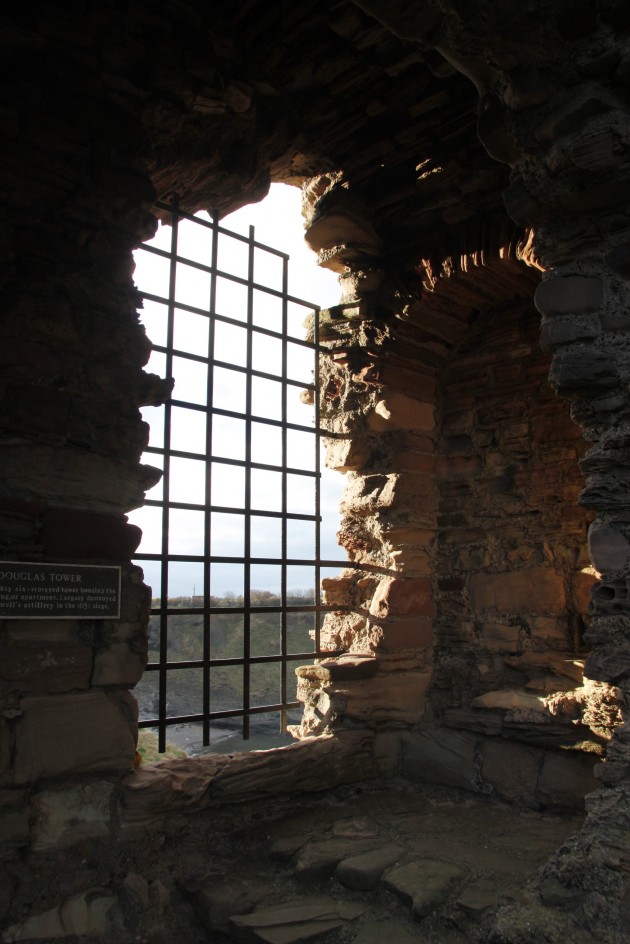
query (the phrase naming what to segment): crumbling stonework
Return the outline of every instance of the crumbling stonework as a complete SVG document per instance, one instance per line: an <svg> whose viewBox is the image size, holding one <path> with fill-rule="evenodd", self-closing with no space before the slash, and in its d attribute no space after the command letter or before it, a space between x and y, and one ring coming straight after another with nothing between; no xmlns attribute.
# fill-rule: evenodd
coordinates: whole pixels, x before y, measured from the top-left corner
<svg viewBox="0 0 630 944"><path fill-rule="evenodd" d="M172 816L251 799L255 792L318 789L397 774L538 810L579 807L588 793L586 825L547 861L525 901L493 902L482 936L495 944L582 941L621 943L627 932L630 746L623 714L630 691L628 460L628 115L630 14L618 0L509 3L399 0L277 3L116 3L105 0L4 11L0 39L8 78L2 90L2 313L0 551L4 560L120 564L124 568L121 620L0 621L0 818L7 871L0 898L0 920L17 940L96 933L120 940L135 933L132 901L165 916L169 890L130 871L123 893L113 873L76 867L90 841L120 842L129 824L174 829ZM321 636L332 657L298 669L302 742L285 753L244 761L131 769L137 731L132 690L144 666L149 593L131 560L140 535L124 519L160 474L140 460L149 435L138 408L165 402L172 382L143 372L151 348L136 312L132 249L154 232L153 199L177 192L183 208L228 211L264 196L271 179L303 185L307 239L321 262L340 274L341 304L322 315L322 414L328 435L328 464L347 475L340 540L348 555L348 568L322 588L332 606ZM60 864L63 900L33 904L27 870L41 853ZM406 872L389 885L414 899ZM458 880L450 865L439 871L447 886Z"/></svg>

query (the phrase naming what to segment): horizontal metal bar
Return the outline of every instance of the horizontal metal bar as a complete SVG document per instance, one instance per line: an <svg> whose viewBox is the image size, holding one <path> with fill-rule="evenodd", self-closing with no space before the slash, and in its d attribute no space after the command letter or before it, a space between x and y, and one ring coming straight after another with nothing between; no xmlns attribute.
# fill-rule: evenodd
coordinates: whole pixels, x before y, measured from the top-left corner
<svg viewBox="0 0 630 944"><path fill-rule="evenodd" d="M296 653L277 654L258 657L225 659L193 660L186 660L162 663L168 671L174 671L187 669L202 668L206 666L213 668L220 667L241 666L245 664L261 664L294 662L307 659L311 661L315 658L333 658L341 654L340 650L336 652L327 651L321 652L311 651ZM148 663L144 671L159 671L161 663Z"/></svg>
<svg viewBox="0 0 630 944"><path fill-rule="evenodd" d="M154 256L160 256L165 259L171 259L193 269L199 269L209 275L214 275L219 279L226 279L230 282L234 282L238 285L251 286L254 290L286 300L314 312L319 310L317 306L303 298L299 298L295 295L286 295L280 289L272 288L259 282L250 282L239 275L234 275L230 272L225 272L221 269L215 269L211 266L207 266L200 262L196 262L192 259L187 259L183 256L173 256L165 249L158 249L154 246L143 246L138 247ZM175 307L208 317L209 313L200 308L175 301ZM141 292L142 297L152 301L160 302L164 305L167 301L163 295L155 295L151 292Z"/></svg>
<svg viewBox="0 0 630 944"><path fill-rule="evenodd" d="M298 700L266 706L257 706L244 709L238 709L210 712L206 715L200 713L183 716L174 716L159 720L157 718L144 720L137 723L139 728L154 728L160 725L173 726L178 724L203 722L204 719L217 720L242 717L246 715L255 715L276 712L286 709L298 708L302 705Z"/></svg>

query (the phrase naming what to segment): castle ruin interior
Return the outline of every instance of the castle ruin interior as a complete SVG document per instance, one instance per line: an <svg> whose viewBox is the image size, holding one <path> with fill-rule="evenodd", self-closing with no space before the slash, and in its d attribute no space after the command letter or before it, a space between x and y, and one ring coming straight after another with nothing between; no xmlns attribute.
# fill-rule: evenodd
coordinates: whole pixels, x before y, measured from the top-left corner
<svg viewBox="0 0 630 944"><path fill-rule="evenodd" d="M630 730L623 716L630 690L630 119L630 8L624 0L293 0L163 0L70 0L6 5L2 13L2 336L0 554L5 561L121 566L120 619L0 619L0 849L0 921L6 942L92 939L121 942L296 941L534 944L621 944L630 940ZM140 322L132 252L155 233L154 201L178 194L183 210L228 212L262 199L273 181L302 187L306 239L321 264L340 274L340 304L321 314L321 408L330 465L346 475L340 539L350 566L323 586L328 605L321 643L332 655L296 669L303 714L292 745L267 752L173 760L134 766L138 728L134 690L144 670L151 593L133 559L141 535L126 519L156 479L143 454L149 434L139 409L168 399L169 380L144 371L151 345Z"/></svg>

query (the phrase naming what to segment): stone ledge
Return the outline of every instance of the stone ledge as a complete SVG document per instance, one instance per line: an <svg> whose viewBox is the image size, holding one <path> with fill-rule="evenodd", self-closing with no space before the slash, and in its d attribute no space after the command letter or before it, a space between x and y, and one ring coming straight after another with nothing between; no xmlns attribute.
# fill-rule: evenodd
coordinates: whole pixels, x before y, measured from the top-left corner
<svg viewBox="0 0 630 944"><path fill-rule="evenodd" d="M277 796L284 793L319 792L342 784L374 779L378 776L378 768L372 753L373 735L367 732L348 732L332 737L307 738L284 748L233 755L212 755L158 763L130 771L120 784L118 802L121 831L126 832L160 826L166 817L179 813L194 813L211 806L242 802L265 796Z"/></svg>
<svg viewBox="0 0 630 944"><path fill-rule="evenodd" d="M371 656L356 656L349 654L334 659L323 661L317 664L300 666L295 669L295 673L299 678L309 681L326 683L341 680L363 679L372 677L378 672L378 662Z"/></svg>

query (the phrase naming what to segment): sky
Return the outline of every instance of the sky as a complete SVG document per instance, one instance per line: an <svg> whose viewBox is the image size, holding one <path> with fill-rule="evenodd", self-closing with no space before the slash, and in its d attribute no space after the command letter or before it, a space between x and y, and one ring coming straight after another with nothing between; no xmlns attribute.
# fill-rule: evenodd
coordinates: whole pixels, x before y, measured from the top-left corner
<svg viewBox="0 0 630 944"><path fill-rule="evenodd" d="M243 208L221 220L221 225L245 236L253 224L257 241L289 254L289 294L324 308L339 302L340 290L336 275L317 266L315 254L304 244L300 189L275 183L264 201ZM345 559L334 538L339 526L338 504L344 483L343 475L325 468L322 457L321 510L321 558L341 560ZM205 474L203 461L173 457L171 461L171 500L203 504ZM202 554L203 517L200 512L172 508L169 533L171 554ZM207 375L204 364L175 357L173 398L199 403L205 402ZM203 413L173 407L172 448L201 453L198 443L206 442ZM211 554L237 557L243 554L243 517L217 513L213 521ZM213 504L241 507L245 472L234 465L213 463ZM230 459L244 459L244 423L234 418L214 416L213 454ZM138 249L134 279L139 289L159 295L168 295L168 262ZM192 354L201 352L207 344L207 318L179 310L176 317L175 347ZM230 369L214 367L214 406L240 411L244 406L244 376ZM178 265L176 300L205 310L209 293L209 275L193 268ZM244 364L246 331L237 325L216 323L215 357L230 364ZM258 515L252 518L252 556L280 557L280 520ZM202 564L171 562L169 569L169 597L203 594ZM252 470L252 507L279 511L281 474L268 470ZM210 231L186 221L179 226L178 254L208 264ZM129 520L144 530L140 553L155 553L160 551L161 508L144 507L129 514ZM276 338L254 333L253 367L272 375L279 371L281 346ZM279 383L254 377L254 414L280 419ZM288 557L310 558L314 557L314 531L311 522L288 521ZM279 448L277 429L255 422L252 439L252 460L272 464ZM242 321L246 304L243 286L222 279L217 294L217 311ZM314 469L312 434L288 431L288 465L298 468ZM222 236L218 268L236 275L246 276L247 246ZM288 475L289 511L311 513L313 497L312 478ZM242 567L214 564L211 594L242 593ZM306 384L312 381L313 355L297 344L288 343L289 377ZM281 288L281 266L276 257L256 250L254 280L274 288ZM165 343L165 306L146 301L141 316L149 338L159 345ZM278 331L279 306L276 300L259 292L255 301L254 323ZM252 589L279 590L280 568L272 565L252 565ZM313 411L299 399L300 387L289 388L288 421L313 426ZM146 408L141 412L151 427L150 446L160 446L163 441L163 408ZM313 568L289 567L288 582L289 589L310 589L313 579ZM308 308L289 305L289 337L305 338L303 323ZM147 581L159 593L159 563L140 560ZM165 376L165 356L154 351L146 370ZM170 227L161 227L149 245L170 249ZM145 452L143 462L159 466L160 456ZM160 483L146 497L160 499L162 491Z"/></svg>

